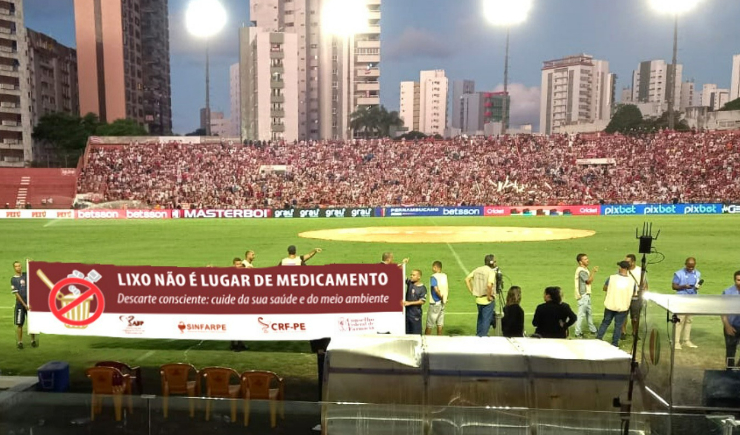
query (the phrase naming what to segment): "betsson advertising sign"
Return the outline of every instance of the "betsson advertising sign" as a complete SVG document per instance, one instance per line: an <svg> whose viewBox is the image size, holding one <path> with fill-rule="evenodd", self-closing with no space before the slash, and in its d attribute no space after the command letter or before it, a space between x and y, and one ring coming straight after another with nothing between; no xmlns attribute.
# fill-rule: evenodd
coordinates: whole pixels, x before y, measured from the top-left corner
<svg viewBox="0 0 740 435"><path fill-rule="evenodd" d="M606 216L613 215L676 215L699 214L720 214L724 211L722 204L615 204L613 205L605 205L601 206L601 214Z"/></svg>
<svg viewBox="0 0 740 435"><path fill-rule="evenodd" d="M484 216L484 207L480 206L470 207L461 206L457 207L432 207L420 206L418 207L388 207L375 209L376 216L387 217L426 217L449 216Z"/></svg>

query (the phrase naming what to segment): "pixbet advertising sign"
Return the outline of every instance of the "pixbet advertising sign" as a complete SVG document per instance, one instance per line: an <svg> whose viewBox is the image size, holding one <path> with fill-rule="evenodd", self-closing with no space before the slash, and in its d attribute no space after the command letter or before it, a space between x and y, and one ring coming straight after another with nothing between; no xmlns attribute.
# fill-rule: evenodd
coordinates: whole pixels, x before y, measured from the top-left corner
<svg viewBox="0 0 740 435"><path fill-rule="evenodd" d="M606 216L615 215L676 215L699 214L720 214L724 211L722 204L616 204L614 205L605 205L601 206L601 214Z"/></svg>
<svg viewBox="0 0 740 435"><path fill-rule="evenodd" d="M28 268L29 302L34 308L29 314L29 327L38 332L52 334L177 339L226 340L305 340L337 335L387 333L404 334L404 317L401 305L404 287L403 271L396 266L379 264L290 267L286 266L260 269L152 267L30 262Z"/></svg>

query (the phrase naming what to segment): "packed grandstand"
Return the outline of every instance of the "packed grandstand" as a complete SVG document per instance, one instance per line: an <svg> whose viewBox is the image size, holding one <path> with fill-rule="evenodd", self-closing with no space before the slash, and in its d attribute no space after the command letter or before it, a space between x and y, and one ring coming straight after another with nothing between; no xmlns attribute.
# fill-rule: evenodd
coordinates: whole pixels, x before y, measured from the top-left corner
<svg viewBox="0 0 740 435"><path fill-rule="evenodd" d="M223 208L415 205L502 205L660 202L715 202L738 201L740 195L740 134L732 132L664 133L654 135L630 136L613 135L553 136L522 135L497 138L463 138L433 141L358 140L341 142L281 143L254 145L216 143L202 144L175 141L119 144L89 144L76 186L79 194L92 194L101 202L139 200L151 206L167 208Z"/></svg>

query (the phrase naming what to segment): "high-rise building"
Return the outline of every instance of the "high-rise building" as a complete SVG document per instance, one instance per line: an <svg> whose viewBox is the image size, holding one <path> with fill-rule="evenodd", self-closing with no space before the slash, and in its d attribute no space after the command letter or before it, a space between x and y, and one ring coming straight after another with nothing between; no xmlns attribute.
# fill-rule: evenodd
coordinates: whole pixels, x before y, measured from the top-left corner
<svg viewBox="0 0 740 435"><path fill-rule="evenodd" d="M704 84L702 89L701 100L701 106L708 107L710 111L716 111L722 108L726 103L730 101L730 90L718 88L716 84Z"/></svg>
<svg viewBox="0 0 740 435"><path fill-rule="evenodd" d="M696 94L695 84L693 80L687 80L681 84L681 93L679 110L682 112L685 112L686 108L693 106L696 100Z"/></svg>
<svg viewBox="0 0 740 435"><path fill-rule="evenodd" d="M0 2L0 166L23 166L28 162L32 161L33 155L31 135L32 131L29 96L30 92L29 85L28 50L22 0L5 0Z"/></svg>
<svg viewBox="0 0 740 435"><path fill-rule="evenodd" d="M463 94L461 98L460 111L461 126L460 129L462 134L472 135L485 134L486 124L493 123L502 123L504 118L504 99L506 99L506 108L508 113L510 106L510 98L503 92L475 92L473 93ZM507 115L506 120L511 119Z"/></svg>
<svg viewBox="0 0 740 435"><path fill-rule="evenodd" d="M730 101L740 98L740 54L733 55L732 67L731 84L730 93L729 97Z"/></svg>
<svg viewBox="0 0 740 435"><path fill-rule="evenodd" d="M369 14L367 31L348 38L337 37L327 34L321 22L323 0L264 0L250 3L251 26L240 30L240 96L242 137L246 139L304 139L347 138L351 133L349 126L351 113L363 106L379 105L380 83L380 0L365 0ZM295 135L291 126L295 123Z"/></svg>
<svg viewBox="0 0 740 435"><path fill-rule="evenodd" d="M400 105L399 116L404 123L404 126L410 131L419 131L420 127L420 97L419 99L420 86L418 82L406 81L400 83Z"/></svg>
<svg viewBox="0 0 740 435"><path fill-rule="evenodd" d="M544 62L542 70L540 116L540 132L550 134L558 127L569 125L593 123L599 121L608 121L611 116L611 110L614 94L615 79L614 74L609 74L609 62L600 60L594 60L591 55L581 54Z"/></svg>
<svg viewBox="0 0 740 435"><path fill-rule="evenodd" d="M229 137L230 123L230 119L225 117L224 113L220 111L211 111L210 123L211 135L214 136L225 137Z"/></svg>
<svg viewBox="0 0 740 435"><path fill-rule="evenodd" d="M672 74L673 66L662 60L642 61L633 72L632 86L633 92L632 100L637 103L656 103L662 106L667 110L667 106L670 99L670 92L672 80ZM674 90L675 92L674 108L678 109L684 105L680 100L681 96L682 80L682 64L677 64Z"/></svg>
<svg viewBox="0 0 740 435"><path fill-rule="evenodd" d="M448 81L443 70L420 71L420 82L401 82L401 96L399 117L404 121L404 125L410 130L416 130L428 135L443 135L447 124L447 105Z"/></svg>
<svg viewBox="0 0 740 435"><path fill-rule="evenodd" d="M230 121L229 137L240 137L240 87L239 64L237 63L230 66Z"/></svg>
<svg viewBox="0 0 740 435"><path fill-rule="evenodd" d="M31 113L32 125L36 125L41 117L50 113L61 112L79 116L79 96L78 91L76 51L60 43L54 39L42 33L27 29L27 41L29 52L29 70L31 101Z"/></svg>
<svg viewBox="0 0 740 435"><path fill-rule="evenodd" d="M462 128L461 111L461 99L463 95L475 93L475 82L472 80L462 80L460 81L453 81L452 86L452 99L450 103L451 108L450 125L453 129L458 129Z"/></svg>
<svg viewBox="0 0 740 435"><path fill-rule="evenodd" d="M84 114L92 112L98 115L102 121L109 122L124 118L133 119L148 128L151 133L171 134L171 103L167 0L74 0L79 83L84 83L80 88L80 112Z"/></svg>
<svg viewBox="0 0 740 435"><path fill-rule="evenodd" d="M632 99L632 89L630 88L623 88L621 92L620 99L620 103L625 104L630 104L633 102Z"/></svg>

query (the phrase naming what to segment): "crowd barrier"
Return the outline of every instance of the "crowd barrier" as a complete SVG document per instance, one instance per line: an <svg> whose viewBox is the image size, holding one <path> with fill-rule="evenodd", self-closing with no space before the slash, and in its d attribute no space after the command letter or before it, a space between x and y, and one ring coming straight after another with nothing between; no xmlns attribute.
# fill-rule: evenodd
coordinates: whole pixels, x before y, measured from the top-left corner
<svg viewBox="0 0 740 435"><path fill-rule="evenodd" d="M288 219L311 218L356 218L379 217L495 217L518 216L582 216L669 215L740 214L740 204L699 203L695 204L620 204L598 205L536 206L438 206L380 207L345 207L274 209L267 208L257 209L194 209L190 210L152 209L97 209L65 210L47 209L41 210L25 209L21 210L13 209L0 210L0 219L260 219L271 218Z"/></svg>

